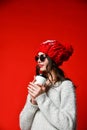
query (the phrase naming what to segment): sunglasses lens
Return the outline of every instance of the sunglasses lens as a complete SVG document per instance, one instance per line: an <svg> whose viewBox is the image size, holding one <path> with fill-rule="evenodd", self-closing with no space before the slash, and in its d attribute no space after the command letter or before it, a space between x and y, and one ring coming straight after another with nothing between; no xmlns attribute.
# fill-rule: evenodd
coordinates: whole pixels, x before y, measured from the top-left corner
<svg viewBox="0 0 87 130"><path fill-rule="evenodd" d="M47 56L41 55L40 58L41 61L44 61L46 57Z"/></svg>
<svg viewBox="0 0 87 130"><path fill-rule="evenodd" d="M38 56L35 56L35 61L37 62L39 58Z"/></svg>
<svg viewBox="0 0 87 130"><path fill-rule="evenodd" d="M39 56L35 56L35 60L37 62L40 58L40 61L44 62L43 61L45 60L46 56L45 55L41 55Z"/></svg>

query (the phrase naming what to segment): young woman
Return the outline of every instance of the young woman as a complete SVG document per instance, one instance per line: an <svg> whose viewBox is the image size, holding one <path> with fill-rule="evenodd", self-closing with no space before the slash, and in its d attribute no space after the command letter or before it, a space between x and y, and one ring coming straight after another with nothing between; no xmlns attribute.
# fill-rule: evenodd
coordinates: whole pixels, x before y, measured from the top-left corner
<svg viewBox="0 0 87 130"><path fill-rule="evenodd" d="M20 126L21 130L76 130L76 105L75 92L75 88L73 83L70 79L66 78L63 71L59 68L62 64L65 61L69 59L73 52L73 49L71 45L59 43L58 41L54 40L48 40L44 42L40 45L40 46L35 57L36 63L37 61L36 71L36 75L39 74L44 74L47 79L45 85L35 84L35 80L29 83L28 88L28 94L26 102L24 107L20 114Z"/></svg>

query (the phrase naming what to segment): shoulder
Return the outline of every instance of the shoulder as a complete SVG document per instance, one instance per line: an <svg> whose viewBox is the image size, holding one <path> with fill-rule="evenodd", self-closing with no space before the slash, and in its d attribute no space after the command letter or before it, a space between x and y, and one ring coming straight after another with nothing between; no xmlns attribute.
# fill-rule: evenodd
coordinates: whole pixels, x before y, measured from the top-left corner
<svg viewBox="0 0 87 130"><path fill-rule="evenodd" d="M70 80L63 80L65 81L60 82L62 81L56 82L57 83L53 86L55 87L59 87L62 88L67 87L65 88L70 87L74 87L74 85L72 81Z"/></svg>
<svg viewBox="0 0 87 130"><path fill-rule="evenodd" d="M65 81L60 82L62 81L58 82L56 82L56 83L53 88L55 88L53 89L60 91L58 90L62 91L60 90L65 90L69 89L67 90L71 89L69 90L74 89L74 85L72 81L70 80L63 80Z"/></svg>
<svg viewBox="0 0 87 130"><path fill-rule="evenodd" d="M74 86L73 82L70 80L64 80L61 84L61 86L66 86L71 87L69 86Z"/></svg>
<svg viewBox="0 0 87 130"><path fill-rule="evenodd" d="M69 93L74 93L75 92L75 88L73 82L69 80L66 80L62 82L60 86L61 92L67 93L71 94Z"/></svg>

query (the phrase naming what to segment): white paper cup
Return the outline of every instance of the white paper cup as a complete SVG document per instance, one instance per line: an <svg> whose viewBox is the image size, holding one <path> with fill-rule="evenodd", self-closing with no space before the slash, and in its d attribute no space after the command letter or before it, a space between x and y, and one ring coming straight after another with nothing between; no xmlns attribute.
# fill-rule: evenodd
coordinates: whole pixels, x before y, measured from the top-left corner
<svg viewBox="0 0 87 130"><path fill-rule="evenodd" d="M36 79L35 84L44 85L46 81L46 78L41 75L37 75L35 79Z"/></svg>

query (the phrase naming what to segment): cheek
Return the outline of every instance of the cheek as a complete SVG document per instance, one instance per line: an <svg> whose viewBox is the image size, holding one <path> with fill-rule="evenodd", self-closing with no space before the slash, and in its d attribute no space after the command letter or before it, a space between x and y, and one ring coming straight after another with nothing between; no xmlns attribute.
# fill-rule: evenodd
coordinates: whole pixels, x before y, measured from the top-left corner
<svg viewBox="0 0 87 130"><path fill-rule="evenodd" d="M44 64L43 69L45 69L46 71L48 64L48 62L44 62L46 63Z"/></svg>
<svg viewBox="0 0 87 130"><path fill-rule="evenodd" d="M40 68L40 70L45 71L47 70L47 65L49 64L45 63L44 63L43 67Z"/></svg>
<svg viewBox="0 0 87 130"><path fill-rule="evenodd" d="M40 68L41 71L46 71L47 69L48 64L48 60L46 59L43 64L43 67Z"/></svg>
<svg viewBox="0 0 87 130"><path fill-rule="evenodd" d="M46 59L44 63L45 66L47 66L49 62L48 63L48 59Z"/></svg>
<svg viewBox="0 0 87 130"><path fill-rule="evenodd" d="M46 66L44 64L44 66L40 68L40 70L45 71L46 71Z"/></svg>

